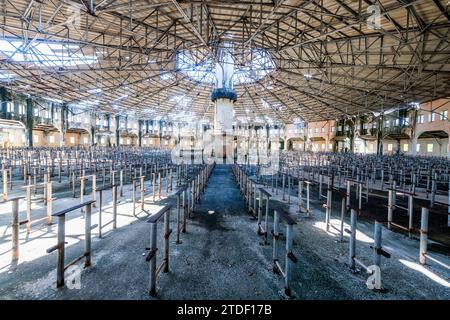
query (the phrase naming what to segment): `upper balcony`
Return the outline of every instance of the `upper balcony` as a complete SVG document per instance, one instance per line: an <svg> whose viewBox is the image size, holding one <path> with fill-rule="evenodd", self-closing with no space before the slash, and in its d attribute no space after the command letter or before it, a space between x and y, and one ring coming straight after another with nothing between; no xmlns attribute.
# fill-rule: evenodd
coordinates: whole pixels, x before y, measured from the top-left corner
<svg viewBox="0 0 450 320"><path fill-rule="evenodd" d="M404 125L400 126L396 126L386 127L383 130L383 138L386 139L398 140L405 139L410 139L411 135L411 130L410 126Z"/></svg>

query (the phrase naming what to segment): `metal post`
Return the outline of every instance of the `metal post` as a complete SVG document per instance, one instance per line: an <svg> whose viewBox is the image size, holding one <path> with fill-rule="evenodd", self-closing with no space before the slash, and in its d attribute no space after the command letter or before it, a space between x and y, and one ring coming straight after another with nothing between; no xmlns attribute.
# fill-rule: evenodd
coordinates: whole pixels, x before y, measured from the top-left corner
<svg viewBox="0 0 450 320"><path fill-rule="evenodd" d="M389 189L388 194L388 221L387 223L388 229L391 229L391 225L393 218L393 190L391 189Z"/></svg>
<svg viewBox="0 0 450 320"><path fill-rule="evenodd" d="M302 190L303 192L303 179L302 181L299 177L298 188L298 210L299 214L301 212L301 208L303 205Z"/></svg>
<svg viewBox="0 0 450 320"><path fill-rule="evenodd" d="M136 207L136 182L133 178L132 183L132 201L133 211L133 215L135 215Z"/></svg>
<svg viewBox="0 0 450 320"><path fill-rule="evenodd" d="M92 177L92 200L95 201L96 201L96 174L93 174ZM95 202L91 205L94 207L96 207L96 202Z"/></svg>
<svg viewBox="0 0 450 320"><path fill-rule="evenodd" d="M421 218L420 240L420 251L419 260L422 265L426 264L427 247L428 241L428 230L429 212L428 208L422 207Z"/></svg>
<svg viewBox="0 0 450 320"><path fill-rule="evenodd" d="M409 238L413 237L412 236L413 222L413 195L408 195L408 219L409 221L408 226L408 230Z"/></svg>
<svg viewBox="0 0 450 320"><path fill-rule="evenodd" d="M123 197L123 170L120 170L119 176L120 190L120 197Z"/></svg>
<svg viewBox="0 0 450 320"><path fill-rule="evenodd" d="M161 172L158 172L158 199L161 200Z"/></svg>
<svg viewBox="0 0 450 320"><path fill-rule="evenodd" d="M99 193L99 221L98 226L99 238L102 238L102 198L103 190L100 190Z"/></svg>
<svg viewBox="0 0 450 320"><path fill-rule="evenodd" d="M50 225L52 224L52 204L53 200L52 197L52 184L53 183L49 182L47 184L47 224Z"/></svg>
<svg viewBox="0 0 450 320"><path fill-rule="evenodd" d="M357 215L355 210L351 209L351 218L350 225L351 229L350 231L349 252L349 261L350 269L354 271L355 271L355 264L356 244L356 231L357 219Z"/></svg>
<svg viewBox="0 0 450 320"><path fill-rule="evenodd" d="M30 230L31 224L31 186L29 183L26 187L26 217L27 221L26 226L27 232L28 234L32 231Z"/></svg>
<svg viewBox="0 0 450 320"><path fill-rule="evenodd" d="M327 196L326 213L325 221L326 223L326 230L328 233L330 226L331 206L332 195L331 188L329 187L327 191Z"/></svg>
<svg viewBox="0 0 450 320"><path fill-rule="evenodd" d="M351 185L349 180L347 180L346 197L346 203L347 211L350 207L350 203L351 191Z"/></svg>
<svg viewBox="0 0 450 320"><path fill-rule="evenodd" d="M377 221L375 221L374 238L374 265L378 267L381 267L381 254L380 254L382 247L382 225Z"/></svg>
<svg viewBox="0 0 450 320"><path fill-rule="evenodd" d="M8 190L7 185L8 181L7 176L7 171L4 169L2 172L3 191L3 199L6 200L7 200L8 196Z"/></svg>
<svg viewBox="0 0 450 320"><path fill-rule="evenodd" d="M182 231L184 233L186 233L186 221L187 217L186 210L186 204L187 190L186 188L183 192L182 200L183 214Z"/></svg>
<svg viewBox="0 0 450 320"><path fill-rule="evenodd" d="M187 208L188 216L190 219L191 215L191 185L189 182L187 185Z"/></svg>
<svg viewBox="0 0 450 320"><path fill-rule="evenodd" d="M312 215L310 209L310 185L308 182L307 187L307 201L306 208L308 216L311 217Z"/></svg>
<svg viewBox="0 0 450 320"><path fill-rule="evenodd" d="M63 287L64 285L64 268L65 248L65 214L58 216L58 240L57 247L58 245L57 262L57 287Z"/></svg>
<svg viewBox="0 0 450 320"><path fill-rule="evenodd" d="M155 202L156 188L156 174L154 171L152 174L152 190L153 198L153 202Z"/></svg>
<svg viewBox="0 0 450 320"><path fill-rule="evenodd" d="M91 204L87 204L89 205L86 205L85 222L85 254L84 252L85 258L85 267L89 267L91 264L91 215L92 209Z"/></svg>
<svg viewBox="0 0 450 320"><path fill-rule="evenodd" d="M292 276L293 262L289 256L292 252L293 242L293 225L289 224L288 224L286 228L286 246L285 267L285 293L290 296L291 292L290 284Z"/></svg>
<svg viewBox="0 0 450 320"><path fill-rule="evenodd" d="M319 190L318 199L320 200L322 196L322 191L323 177L320 173L319 175Z"/></svg>
<svg viewBox="0 0 450 320"><path fill-rule="evenodd" d="M262 192L263 191L259 190L259 201L258 206L257 223L257 233L259 234L261 229L262 215Z"/></svg>
<svg viewBox="0 0 450 320"><path fill-rule="evenodd" d="M433 175L432 182L431 192L430 199L430 207L432 208L434 205L436 192L437 186L437 180L436 182L437 177L437 173L436 172L434 177Z"/></svg>
<svg viewBox="0 0 450 320"><path fill-rule="evenodd" d="M164 213L164 265L163 272L166 273L169 271L169 237L171 232L170 227L170 218L171 208Z"/></svg>
<svg viewBox="0 0 450 320"><path fill-rule="evenodd" d="M140 179L140 185L141 183L140 189L141 193L141 197L140 201L141 209L143 212L145 205L145 182L144 180L145 176L141 176Z"/></svg>
<svg viewBox="0 0 450 320"><path fill-rule="evenodd" d="M181 223L181 207L180 209L181 203L181 198L180 200L181 194L179 193L177 193L177 238L176 243L179 244L181 243L180 239Z"/></svg>
<svg viewBox="0 0 450 320"><path fill-rule="evenodd" d="M19 229L20 225L19 220L19 199L15 199L13 200L12 201L12 260L16 260L19 259Z"/></svg>
<svg viewBox="0 0 450 320"><path fill-rule="evenodd" d="M269 215L269 196L266 195L266 201L265 214L264 231L265 229L264 236L264 242L266 245L267 241L268 233Z"/></svg>
<svg viewBox="0 0 450 320"><path fill-rule="evenodd" d="M276 263L278 260L278 248L277 243L279 236L279 215L277 211L275 209L274 212L274 216L273 235L273 269L274 271L277 270L277 266Z"/></svg>
<svg viewBox="0 0 450 320"><path fill-rule="evenodd" d="M257 186L255 182L253 185L254 186L253 191L253 215L256 216L257 214Z"/></svg>
<svg viewBox="0 0 450 320"><path fill-rule="evenodd" d="M341 206L340 231L340 242L342 242L344 241L343 237L344 227L344 218L346 210L346 201L345 197L342 197Z"/></svg>
<svg viewBox="0 0 450 320"><path fill-rule="evenodd" d="M156 252L155 253L151 260L149 265L150 271L150 289L149 293L152 297L156 295L156 266L157 260L156 262L157 254L156 256L157 244L157 222L151 222L150 225L150 250L154 252Z"/></svg>
<svg viewBox="0 0 450 320"><path fill-rule="evenodd" d="M361 210L362 206L362 186L363 188L362 182L358 182L358 188L359 186L358 195L358 209Z"/></svg>
<svg viewBox="0 0 450 320"><path fill-rule="evenodd" d="M113 195L113 229L116 229L117 227L117 185L114 184L112 187Z"/></svg>

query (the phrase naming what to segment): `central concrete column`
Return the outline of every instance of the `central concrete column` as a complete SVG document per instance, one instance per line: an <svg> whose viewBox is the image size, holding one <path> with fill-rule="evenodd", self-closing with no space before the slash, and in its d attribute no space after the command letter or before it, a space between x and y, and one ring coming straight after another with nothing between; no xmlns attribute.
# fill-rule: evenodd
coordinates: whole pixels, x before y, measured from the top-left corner
<svg viewBox="0 0 450 320"><path fill-rule="evenodd" d="M417 151L417 138L413 137L411 140L411 150L410 154L412 155L416 155Z"/></svg>
<svg viewBox="0 0 450 320"><path fill-rule="evenodd" d="M233 130L232 126L233 120L234 103L237 99L237 95L233 88L233 83L232 79L234 72L234 62L232 56L232 52L233 48L231 44L225 43L218 50L215 72L217 81L216 86L212 93L211 98L214 103L214 119L213 142L213 150L216 161L226 163L233 163Z"/></svg>
<svg viewBox="0 0 450 320"><path fill-rule="evenodd" d="M450 158L450 137L448 138L447 147L447 157ZM450 215L449 218L450 220Z"/></svg>

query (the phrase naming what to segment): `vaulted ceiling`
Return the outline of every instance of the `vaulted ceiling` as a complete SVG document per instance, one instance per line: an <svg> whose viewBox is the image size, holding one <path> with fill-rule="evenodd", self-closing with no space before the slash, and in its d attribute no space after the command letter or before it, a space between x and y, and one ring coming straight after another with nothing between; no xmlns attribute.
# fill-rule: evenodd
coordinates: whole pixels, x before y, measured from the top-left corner
<svg viewBox="0 0 450 320"><path fill-rule="evenodd" d="M380 111L447 96L450 91L450 13L447 1L439 0L226 0L138 0L134 1L114 0L83 1L67 0L0 0L0 77L1 84L17 92L60 99L64 102L116 113L134 113L146 119L161 116L170 119L176 117L211 118L214 112L210 96L213 85L193 78L177 67L177 54L188 51L201 59L212 59L221 43L233 42L236 62L244 64L252 61L244 56L253 50L266 49L276 66L262 78L234 86L239 96L235 106L236 118L250 121L291 123L296 118L312 121ZM13 47L5 50L9 42Z"/></svg>

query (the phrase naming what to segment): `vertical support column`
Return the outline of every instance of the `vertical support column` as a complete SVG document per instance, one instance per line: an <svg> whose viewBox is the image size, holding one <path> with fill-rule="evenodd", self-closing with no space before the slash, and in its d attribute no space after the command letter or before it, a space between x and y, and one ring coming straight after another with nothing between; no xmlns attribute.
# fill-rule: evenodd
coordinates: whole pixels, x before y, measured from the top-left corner
<svg viewBox="0 0 450 320"><path fill-rule="evenodd" d="M119 147L120 145L120 117L121 116L117 115L115 117L115 124L116 122L115 130L116 146Z"/></svg>
<svg viewBox="0 0 450 320"><path fill-rule="evenodd" d="M66 145L66 134L68 126L68 106L65 104L64 103L61 107L61 130L60 147L65 147Z"/></svg>
<svg viewBox="0 0 450 320"><path fill-rule="evenodd" d="M141 147L142 147L142 132L144 124L144 121L142 120L138 120L138 146Z"/></svg>
<svg viewBox="0 0 450 320"><path fill-rule="evenodd" d="M6 119L7 117L7 113L8 93L6 88L2 87L0 87L0 97L1 105L0 112L0 117Z"/></svg>
<svg viewBox="0 0 450 320"><path fill-rule="evenodd" d="M27 98L26 101L27 110L26 115L26 125L28 136L28 145L29 147L33 147L33 129L34 123L33 106L33 102L31 98Z"/></svg>

